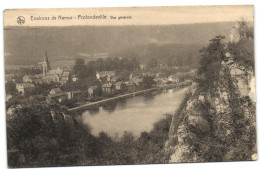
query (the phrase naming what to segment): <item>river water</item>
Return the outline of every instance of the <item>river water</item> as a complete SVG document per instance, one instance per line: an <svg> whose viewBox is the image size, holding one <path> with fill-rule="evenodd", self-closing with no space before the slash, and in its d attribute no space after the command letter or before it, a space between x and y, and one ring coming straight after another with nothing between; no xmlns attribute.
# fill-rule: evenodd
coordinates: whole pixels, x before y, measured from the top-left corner
<svg viewBox="0 0 260 169"><path fill-rule="evenodd" d="M170 89L164 92L161 92L148 97L149 96L138 96L127 98L121 101L117 101L113 108L108 110L100 106L98 111L94 113L89 110L82 114L83 122L87 124L91 127L91 133L97 136L99 132L103 131L112 137L117 136L121 136L125 131L130 132L135 136L139 136L143 131L150 132L153 128L153 124L160 120L160 119L165 118L165 114L174 114L178 108L185 94L189 87L187 87L180 89Z"/></svg>

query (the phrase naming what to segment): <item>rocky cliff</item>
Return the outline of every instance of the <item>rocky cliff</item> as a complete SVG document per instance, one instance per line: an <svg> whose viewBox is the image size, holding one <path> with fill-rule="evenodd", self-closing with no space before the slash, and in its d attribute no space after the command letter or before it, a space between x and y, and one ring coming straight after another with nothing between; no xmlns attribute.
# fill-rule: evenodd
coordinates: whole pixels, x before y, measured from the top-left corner
<svg viewBox="0 0 260 169"><path fill-rule="evenodd" d="M184 101L183 106L176 114L173 118L169 134L169 138L164 149L170 156L169 163L186 162L224 161L256 160L256 117L255 106L256 106L255 97L254 66L248 66L247 62L241 62L242 58L237 56L253 55L253 50L248 50L248 46L253 46L253 39L243 32L237 32L241 35L239 40L220 46L220 38L211 43L205 51L203 57L213 57L214 61L207 60L204 64L209 64L205 71L215 70L208 74L205 72L198 73L198 82L192 88L190 92L190 96ZM250 57L246 56L247 61ZM218 62L216 60L221 56Z"/></svg>

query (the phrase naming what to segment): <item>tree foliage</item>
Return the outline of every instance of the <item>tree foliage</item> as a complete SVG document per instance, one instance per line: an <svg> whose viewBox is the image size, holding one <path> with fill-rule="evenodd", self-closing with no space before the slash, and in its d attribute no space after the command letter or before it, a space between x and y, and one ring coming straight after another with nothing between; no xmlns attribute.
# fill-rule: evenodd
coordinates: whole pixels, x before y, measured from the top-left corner
<svg viewBox="0 0 260 169"><path fill-rule="evenodd" d="M123 136L117 140L113 140L110 136L103 132L100 132L98 136L92 135L89 127L85 123L85 125L78 119L76 114L72 116L68 114L65 110L55 105L44 106L33 103L27 103L27 106L23 106L23 108L17 109L13 113L7 117L7 128L8 150L18 150L17 153L9 153L8 156L9 161L8 163L10 167L35 167L84 165L133 164L158 163L166 162L166 160L162 158L164 145L168 136L171 120L171 116L168 116L155 124L154 129L150 132L143 132L140 137L136 138L131 133L125 132ZM18 153L25 156L25 161L21 161L15 156Z"/></svg>
<svg viewBox="0 0 260 169"><path fill-rule="evenodd" d="M14 82L8 82L5 84L5 88L6 94L8 94L12 95L16 93L17 91L16 90L16 86Z"/></svg>
<svg viewBox="0 0 260 169"><path fill-rule="evenodd" d="M218 36L213 39L212 39L207 47L202 49L200 51L202 55L200 61L199 67L198 69L199 81L199 85L198 85L201 89L201 90L205 92L208 91L212 93L216 92L215 90L217 85L220 78L220 74L221 64L225 57L225 48L224 50L225 45L222 43L222 39L226 38L222 36Z"/></svg>
<svg viewBox="0 0 260 169"><path fill-rule="evenodd" d="M156 82L152 79L155 79L151 76L144 76L143 79L143 86L144 88L148 88L152 87L155 83Z"/></svg>
<svg viewBox="0 0 260 169"><path fill-rule="evenodd" d="M234 58L234 61L246 69L254 70L254 32L253 27L248 26L248 23L244 20L237 22L237 27L234 27L234 32L237 32L237 34L233 36L237 36L238 40L237 42L229 42L227 46L227 49L231 54Z"/></svg>
<svg viewBox="0 0 260 169"><path fill-rule="evenodd" d="M85 62L84 59L78 58L80 59L76 59L75 62L75 64L73 68L74 73L77 74L81 71L82 71L82 68L83 70L85 66Z"/></svg>

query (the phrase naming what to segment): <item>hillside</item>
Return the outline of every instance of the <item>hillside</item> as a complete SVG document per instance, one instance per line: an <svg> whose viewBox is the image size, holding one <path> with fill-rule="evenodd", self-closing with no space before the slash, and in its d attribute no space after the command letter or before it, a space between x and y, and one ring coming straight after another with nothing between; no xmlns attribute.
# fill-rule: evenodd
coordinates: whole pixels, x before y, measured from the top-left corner
<svg viewBox="0 0 260 169"><path fill-rule="evenodd" d="M185 62L189 62L189 66L191 62L198 63L200 56L199 49L200 49L206 45L200 44L174 44L170 43L166 44L161 44L151 43L151 44L134 47L126 49L122 51L110 54L109 56L123 57L127 57L128 58L133 57L137 58L140 62L140 63L147 64L151 58L156 58L158 61L158 63L167 64L168 60L169 57L173 59L181 59L184 63L182 64L185 64Z"/></svg>
<svg viewBox="0 0 260 169"><path fill-rule="evenodd" d="M121 54L126 55L131 55L128 51L132 51L132 55L140 55L142 58L147 52L145 51L150 50L150 45L154 45L158 47L165 46L168 48L172 48L173 51L181 50L183 52L176 52L176 55L182 54L187 55L198 50L211 39L215 36L220 34L226 36L228 35L234 23L232 22L225 22L221 23L204 23L196 24L153 26L81 26L77 27L73 26L69 27L4 27L5 55L5 64L10 65L15 65L34 64L41 61L46 51L48 52L49 58L52 61L74 60L76 58L85 58L86 61L97 58ZM160 58L160 52L156 57Z"/></svg>

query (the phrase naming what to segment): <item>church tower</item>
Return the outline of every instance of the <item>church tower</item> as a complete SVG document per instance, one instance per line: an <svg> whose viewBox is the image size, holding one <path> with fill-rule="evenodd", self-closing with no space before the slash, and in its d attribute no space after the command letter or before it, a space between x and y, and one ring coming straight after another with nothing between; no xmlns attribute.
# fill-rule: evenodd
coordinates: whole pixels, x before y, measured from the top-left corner
<svg viewBox="0 0 260 169"><path fill-rule="evenodd" d="M47 73L50 69L50 61L49 63L47 53L46 51L46 55L44 59L44 62L42 63L43 67L43 75L45 78Z"/></svg>

